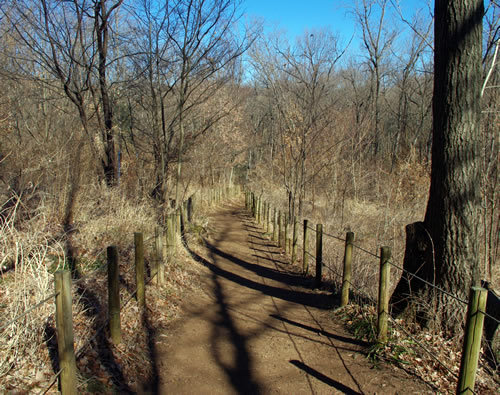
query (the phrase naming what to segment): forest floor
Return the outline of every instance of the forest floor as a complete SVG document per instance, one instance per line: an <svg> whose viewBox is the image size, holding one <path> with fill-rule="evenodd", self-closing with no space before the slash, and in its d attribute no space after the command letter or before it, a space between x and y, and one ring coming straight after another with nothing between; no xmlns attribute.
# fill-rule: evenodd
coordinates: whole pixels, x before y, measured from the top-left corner
<svg viewBox="0 0 500 395"><path fill-rule="evenodd" d="M185 299L180 317L156 336L156 364L157 379L150 390L159 393L207 393L242 394L275 393L298 394L306 393L321 394L345 393L350 394L413 394L432 393L432 389L419 379L390 364L379 363L376 367L366 358L366 344L350 335L332 312L338 303L330 291L314 289L310 278L303 277L298 266L290 264L287 258L254 223L241 204L229 203L225 207L215 212L210 220L213 230L204 247L185 245L194 259L204 267L201 274L201 287Z"/></svg>

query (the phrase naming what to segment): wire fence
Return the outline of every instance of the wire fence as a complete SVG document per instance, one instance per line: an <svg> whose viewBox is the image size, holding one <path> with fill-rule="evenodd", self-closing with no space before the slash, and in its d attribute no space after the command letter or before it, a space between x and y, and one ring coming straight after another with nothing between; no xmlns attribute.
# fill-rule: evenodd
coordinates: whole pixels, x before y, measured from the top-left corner
<svg viewBox="0 0 500 395"><path fill-rule="evenodd" d="M193 219L193 194L178 209L185 210L182 214L177 213L177 219L172 218L172 228L175 228L175 235L172 236L172 241L177 235L181 236L185 219L189 220ZM35 310L46 303L48 303L59 295L58 291L45 297L40 301L28 308L22 313L0 326L0 334L12 325L27 316ZM95 330L93 335L74 353L75 360L80 359L85 353L93 342L109 324L108 320L104 320ZM77 270L72 274L78 276L78 278L69 279L69 289L80 286L95 274L92 272L84 276L79 276ZM211 193L207 201L211 204L216 201L220 202L222 198L226 198L234 192L229 190L225 191L219 190L218 193ZM124 296L120 309L122 312L138 294L138 286L128 295ZM91 261L86 262L87 265L94 267L102 260L102 255L107 251L108 247L104 247L96 253ZM60 369L51 379L47 386L39 393L44 394L51 389L65 369ZM143 247L148 246L155 241L157 236L154 231L151 236L143 240ZM144 287L150 284L160 273L157 267L155 273L150 276L148 280L144 283ZM131 267L122 274L128 277L135 268ZM154 254L161 254L156 245L154 247ZM182 218L186 213L188 216L184 219ZM49 320L52 314L45 318ZM178 223L180 217L182 223ZM155 257L155 260L160 258ZM63 270L65 265L62 265Z"/></svg>
<svg viewBox="0 0 500 395"><path fill-rule="evenodd" d="M392 266L412 277L417 279L446 295L459 302L467 306L469 302L464 300L437 286L417 275L397 265L390 261L388 263Z"/></svg>
<svg viewBox="0 0 500 395"><path fill-rule="evenodd" d="M0 332L1 332L6 328L8 327L22 318L23 318L36 309L45 303L46 303L58 295L58 293L53 293L39 302L35 305L31 307L24 311L24 312L0 327Z"/></svg>
<svg viewBox="0 0 500 395"><path fill-rule="evenodd" d="M469 302L464 300L453 294L437 286L417 275L397 265L392 262L387 262L392 266L412 277L417 279L434 288L452 298L465 305L469 305ZM381 259L381 256L373 253L360 246L355 243L352 243L353 248L355 248L377 259ZM345 242L346 240L342 238L336 236L322 231L323 236L325 236L336 239L336 240ZM484 314L495 321L495 322L500 323L498 320L485 312ZM315 232L316 232L316 229L308 225L307 228Z"/></svg>
<svg viewBox="0 0 500 395"><path fill-rule="evenodd" d="M388 284L384 286L387 290L382 291L382 266L385 265L388 269L387 264L401 271L401 277L405 276L405 281L410 282L413 278L422 282L427 286L451 298L464 306L471 306L470 302L434 284L430 281L400 266L393 263L388 257L383 249L381 249L381 255L376 254L353 242L348 243L346 239L340 237L323 231L321 227L319 229L311 226L304 220L304 228L316 233L319 231L321 236L323 236L346 243L346 251L349 244L354 249L358 250L376 259L380 260L380 293L385 292L387 295L389 287ZM349 267L349 278L347 278L337 270L334 269L335 265L329 264L323 261L319 263L327 270L342 280L342 298L344 298L344 284L347 285L360 295L365 297L371 304L378 306L379 312L381 311L381 303L387 303L387 307L383 308L390 308L389 297L384 295L385 302L377 301L363 289L359 286L356 286L350 279L350 274L351 270ZM431 358L456 379L460 377L455 373L445 364L426 346L388 314L387 315L393 326L397 327L403 331L409 339L428 354ZM313 259L318 259L300 245L301 244L296 242L300 233L300 229L297 233L294 225L293 236L293 246L297 247L307 255ZM500 325L500 320L485 311L482 307L478 311L493 322ZM255 201L251 207L253 214L260 209L255 206ZM317 253L322 257L323 242L320 244L318 248L322 249ZM389 278L389 270L387 270L387 281ZM285 247L289 241L285 239ZM253 198L247 198L251 203ZM254 217L259 218L258 212ZM304 239L304 232L302 232L302 239ZM291 249L294 255L296 250ZM266 224L266 230L270 225ZM464 350L466 344L464 339ZM289 237L285 233L285 238ZM379 294L379 299L383 297ZM464 372L468 369L464 367ZM479 334L479 339L481 338L481 334ZM261 203L259 198L258 204ZM247 208L250 206L247 203ZM276 231L273 228L273 233ZM346 254L343 258L346 259Z"/></svg>

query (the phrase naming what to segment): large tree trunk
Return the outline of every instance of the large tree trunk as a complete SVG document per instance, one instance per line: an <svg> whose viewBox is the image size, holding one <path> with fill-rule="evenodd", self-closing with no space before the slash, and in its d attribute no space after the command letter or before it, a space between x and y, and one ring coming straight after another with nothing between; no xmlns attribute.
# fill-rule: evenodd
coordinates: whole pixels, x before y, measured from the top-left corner
<svg viewBox="0 0 500 395"><path fill-rule="evenodd" d="M481 66L483 0L435 0L435 34L432 161L430 193L424 222L408 227L407 248L404 265L407 270L414 272L418 269L419 276L462 299L466 299L470 285L478 280L479 248L478 231L480 208L480 183L478 146L480 117L480 92L482 79ZM397 312L403 311L418 315L426 324L433 323L450 333L456 333L463 323L466 307L456 300L418 280L403 276L392 297Z"/></svg>

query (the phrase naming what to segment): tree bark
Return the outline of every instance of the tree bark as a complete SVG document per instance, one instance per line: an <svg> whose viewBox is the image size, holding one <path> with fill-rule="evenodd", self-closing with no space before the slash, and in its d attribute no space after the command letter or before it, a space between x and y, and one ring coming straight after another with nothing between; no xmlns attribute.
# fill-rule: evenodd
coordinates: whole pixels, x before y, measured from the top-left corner
<svg viewBox="0 0 500 395"><path fill-rule="evenodd" d="M480 172L479 159L480 94L482 77L481 68L483 1L435 0L435 32L432 159L430 193L424 223L411 225L408 233L404 267L411 272L420 267L418 275L463 300L467 298L469 286L478 281L479 248L478 233L480 221ZM417 279L403 276L393 295L396 313L409 312L418 315L427 326L432 323L451 334L456 333L463 325L466 309L461 303Z"/></svg>
<svg viewBox="0 0 500 395"><path fill-rule="evenodd" d="M105 155L102 160L102 164L107 185L112 187L115 183L117 178L117 155L115 147L115 138L113 128L113 110L108 90L107 75L108 33L108 25L110 13L106 8L106 0L99 0L95 6L95 29L98 53L99 59L98 64L99 86L101 95L102 109L104 122L103 139ZM118 1L113 7L114 8L122 2Z"/></svg>

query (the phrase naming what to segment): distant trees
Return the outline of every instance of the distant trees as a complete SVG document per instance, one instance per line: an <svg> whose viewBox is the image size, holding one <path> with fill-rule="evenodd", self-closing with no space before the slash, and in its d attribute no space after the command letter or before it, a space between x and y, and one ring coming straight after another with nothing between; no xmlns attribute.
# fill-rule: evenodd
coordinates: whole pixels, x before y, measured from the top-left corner
<svg viewBox="0 0 500 395"><path fill-rule="evenodd" d="M381 93L384 76L388 73L387 66L387 59L396 36L396 32L394 28L389 29L386 22L389 0L363 0L359 2L356 2L353 9L354 17L361 29L362 35L362 46L365 51L366 62L370 76L370 98L373 111L373 153L376 158L380 149L380 142L382 138L381 121Z"/></svg>
<svg viewBox="0 0 500 395"><path fill-rule="evenodd" d="M314 176L332 161L329 155L337 143L334 139L329 139L329 130L333 125L334 102L338 99L335 95L334 82L337 71L335 67L342 54L338 38L327 30L308 31L292 45L278 37L272 40L263 40L254 49L251 54L258 89L266 98L267 107L258 126L261 133L266 132L268 142L271 146L270 166L277 168L288 196L290 217L302 214L306 187L314 185Z"/></svg>
<svg viewBox="0 0 500 395"><path fill-rule="evenodd" d="M171 191L168 185L174 173L172 164L175 163L175 199L179 201L182 181L182 164L186 153L199 137L211 132L216 124L231 111L232 106L205 108L203 113L197 111L225 85L237 85L241 79L241 56L253 41L258 24L246 31L240 24L239 2L234 0L177 0L173 1L129 0L40 0L20 0L1 5L2 26L14 45L2 47L3 55L11 61L4 64L5 76L45 84L50 91L62 94L68 98L78 115L85 140L80 139L70 165L74 188L71 194L75 195L80 180L79 167L81 149L89 147L99 166L95 168L108 186L115 186L119 180L119 148L124 146L129 156L128 163L136 162L138 172L141 167L152 167L155 176L149 191L160 203L167 201Z"/></svg>
<svg viewBox="0 0 500 395"><path fill-rule="evenodd" d="M135 45L131 48L131 53L141 47L140 53L136 56L131 56L135 71L132 87L138 94L130 98L150 114L145 125L139 112L131 115L133 123L139 129L131 132L150 137L156 172L156 183L152 194L161 202L165 201L168 191L169 168L175 161L175 200L180 201L181 177L183 158L187 148L208 131L227 113L223 108L213 108L201 115L195 112L224 86L237 82L241 71L238 59L247 49L253 39L253 32L238 38L234 27L238 20L238 3L231 0L183 0L161 3L144 0L140 3L139 20L139 27L136 31Z"/></svg>

